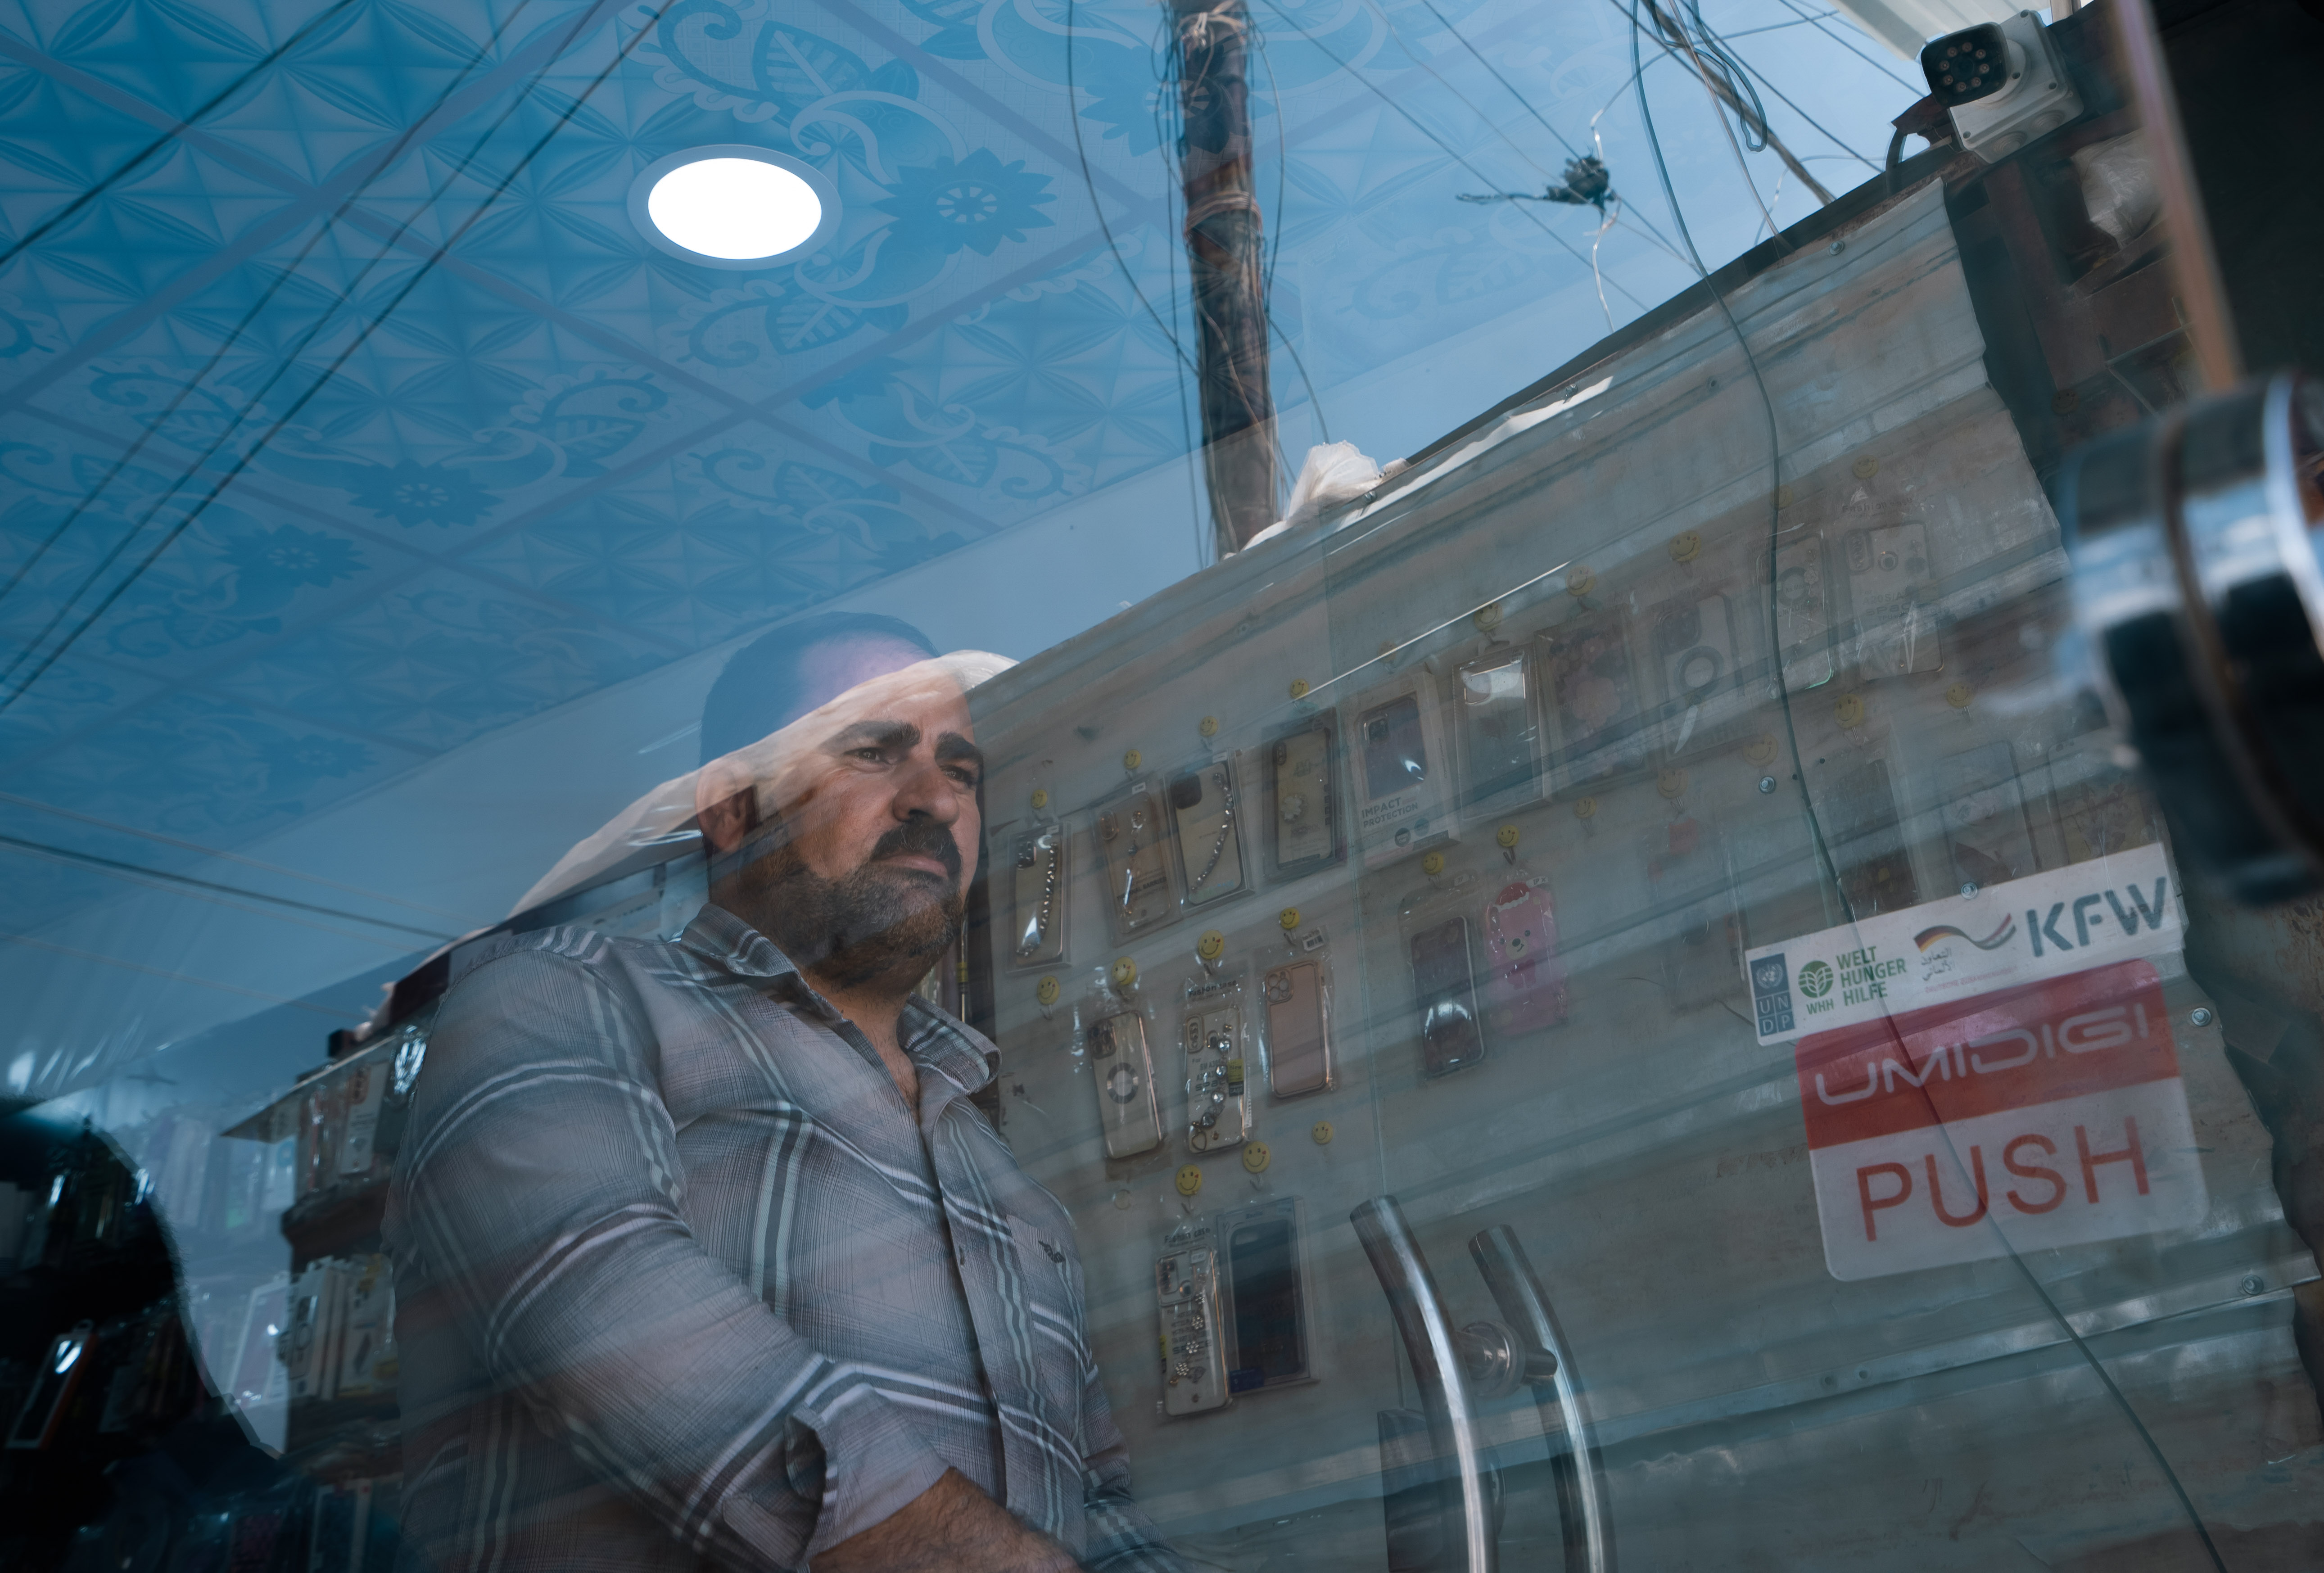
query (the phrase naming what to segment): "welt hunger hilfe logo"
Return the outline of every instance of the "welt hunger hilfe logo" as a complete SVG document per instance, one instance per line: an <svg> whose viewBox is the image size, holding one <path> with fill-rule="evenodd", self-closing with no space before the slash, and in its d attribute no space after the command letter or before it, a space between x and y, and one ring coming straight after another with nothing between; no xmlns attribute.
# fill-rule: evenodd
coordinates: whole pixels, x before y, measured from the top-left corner
<svg viewBox="0 0 2324 1573"><path fill-rule="evenodd" d="M2160 846L2137 849L1996 886L1753 950L1745 958L1759 1039L1768 1043L2136 956L2177 950L2181 933L2172 876Z"/></svg>

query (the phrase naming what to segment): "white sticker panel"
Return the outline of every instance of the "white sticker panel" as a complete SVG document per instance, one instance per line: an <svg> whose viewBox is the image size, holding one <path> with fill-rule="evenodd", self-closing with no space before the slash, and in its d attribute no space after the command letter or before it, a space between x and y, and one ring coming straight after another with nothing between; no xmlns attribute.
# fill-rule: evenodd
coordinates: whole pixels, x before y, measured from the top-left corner
<svg viewBox="0 0 2324 1573"><path fill-rule="evenodd" d="M1748 951L1744 958L1759 1043L1770 1044L1977 996L2026 981L2073 972L2129 957L2176 953L2184 943L2177 888L2162 847L2156 844L1993 886L1969 897L1956 896Z"/></svg>

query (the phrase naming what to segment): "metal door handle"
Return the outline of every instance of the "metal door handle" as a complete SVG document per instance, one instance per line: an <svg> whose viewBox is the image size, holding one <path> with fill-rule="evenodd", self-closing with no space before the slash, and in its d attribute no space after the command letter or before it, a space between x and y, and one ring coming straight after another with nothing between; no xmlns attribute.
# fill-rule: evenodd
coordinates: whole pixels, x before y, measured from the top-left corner
<svg viewBox="0 0 2324 1573"><path fill-rule="evenodd" d="M1460 1509L1460 1559L1447 1573L1496 1573L1498 1547L1481 1440L1467 1383L1461 1344L1427 1264L1395 1199L1383 1196L1360 1204L1350 1215L1357 1235L1385 1292L1421 1391L1423 1409L1437 1460L1450 1459L1454 1466Z"/></svg>
<svg viewBox="0 0 2324 1573"><path fill-rule="evenodd" d="M1471 1256L1502 1315L1532 1348L1526 1350L1525 1375L1533 1384L1545 1421L1563 1430L1567 1445L1563 1451L1553 1449L1552 1468L1561 1512L1566 1573L1615 1573L1610 1505L1604 1462L1589 1422L1571 1355L1541 1283L1511 1228L1498 1225L1476 1235L1470 1243ZM1545 1364L1550 1368L1545 1377L1538 1374Z"/></svg>

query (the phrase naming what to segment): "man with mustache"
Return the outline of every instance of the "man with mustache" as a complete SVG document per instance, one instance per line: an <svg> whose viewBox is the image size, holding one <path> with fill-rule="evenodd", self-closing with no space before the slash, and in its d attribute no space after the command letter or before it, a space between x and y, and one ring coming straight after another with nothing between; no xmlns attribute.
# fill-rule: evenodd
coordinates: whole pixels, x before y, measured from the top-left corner
<svg viewBox="0 0 2324 1573"><path fill-rule="evenodd" d="M1087 1342L1070 1220L1059 1202L1023 1173L968 1097L987 1077L983 1039L914 995L912 987L958 934L979 840L981 769L964 689L1003 663L960 656L922 662L864 684L697 775L693 801L713 856L709 904L674 943L617 940L572 928L530 934L456 984L438 1016L401 1151L386 1228L398 1277L408 1564L460 1573L720 1568L996 1573L1182 1568L1130 1501L1127 1466Z"/></svg>

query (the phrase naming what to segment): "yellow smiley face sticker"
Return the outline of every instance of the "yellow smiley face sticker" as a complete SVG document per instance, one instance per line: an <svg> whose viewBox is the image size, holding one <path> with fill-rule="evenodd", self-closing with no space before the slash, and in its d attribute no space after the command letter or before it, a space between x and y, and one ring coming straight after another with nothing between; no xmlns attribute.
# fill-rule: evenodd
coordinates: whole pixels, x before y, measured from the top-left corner
<svg viewBox="0 0 2324 1573"><path fill-rule="evenodd" d="M1048 805L1049 795L1046 789L1035 789L1030 796L1030 805L1034 810L1043 810Z"/></svg>
<svg viewBox="0 0 2324 1573"><path fill-rule="evenodd" d="M1333 1140L1335 1133L1332 1123L1328 1121L1315 1123L1311 1131L1312 1138L1317 1145L1329 1145Z"/></svg>
<svg viewBox="0 0 2324 1573"><path fill-rule="evenodd" d="M1122 759L1122 763L1126 771L1134 772L1139 769L1142 762L1142 755L1139 750L1132 749L1126 751Z"/></svg>
<svg viewBox="0 0 2324 1573"><path fill-rule="evenodd" d="M1054 975L1046 975L1038 980L1036 989L1037 1000L1044 1007L1052 1006L1057 1001L1061 991L1059 982Z"/></svg>
<svg viewBox="0 0 2324 1573"><path fill-rule="evenodd" d="M1966 682L1955 682L1945 690L1944 697L1950 707L1960 710L1968 708L1973 699L1973 691Z"/></svg>
<svg viewBox="0 0 2324 1573"><path fill-rule="evenodd" d="M1288 686L1288 696L1295 701L1304 699L1310 690L1308 683L1304 679L1294 679Z"/></svg>
<svg viewBox="0 0 2324 1573"><path fill-rule="evenodd" d="M1225 939L1221 931L1210 930L1203 933L1199 937L1195 947L1198 957L1204 961L1215 961L1224 953Z"/></svg>
<svg viewBox="0 0 2324 1573"><path fill-rule="evenodd" d="M1701 552L1702 542L1699 531L1686 530L1674 537L1668 543L1668 554L1674 561L1682 564L1691 563Z"/></svg>
<svg viewBox="0 0 2324 1573"><path fill-rule="evenodd" d="M1518 845L1520 839L1519 827L1513 823L1506 823L1499 827L1496 837L1497 844L1504 850L1513 850Z"/></svg>
<svg viewBox="0 0 2324 1573"><path fill-rule="evenodd" d="M1762 733L1757 736L1745 745L1744 753L1747 759L1754 765L1765 766L1772 762L1775 757L1778 746L1774 735Z"/></svg>
<svg viewBox="0 0 2324 1573"><path fill-rule="evenodd" d="M1110 974L1114 988L1126 989L1135 983L1139 975L1139 969L1135 960L1128 956L1119 957L1112 964Z"/></svg>
<svg viewBox="0 0 2324 1573"><path fill-rule="evenodd" d="M1867 708L1863 697L1855 694L1843 694L1835 700L1833 709L1835 719L1840 726L1845 729L1860 726L1866 719Z"/></svg>
<svg viewBox="0 0 2324 1573"><path fill-rule="evenodd" d="M1255 1174L1265 1172L1270 1161L1269 1150L1264 1142L1251 1141L1245 1144L1241 1155L1242 1165L1250 1173Z"/></svg>
<svg viewBox="0 0 2324 1573"><path fill-rule="evenodd" d="M1279 926L1286 933L1296 931L1301 924L1301 910L1294 906L1286 906L1278 915Z"/></svg>
<svg viewBox="0 0 2324 1573"><path fill-rule="evenodd" d="M1198 732L1201 737L1208 739L1215 737L1220 730L1220 722L1215 716L1204 715L1198 723Z"/></svg>
<svg viewBox="0 0 2324 1573"><path fill-rule="evenodd" d="M1188 1164L1181 1167L1176 1173L1175 1179L1176 1187L1179 1194L1189 1197L1195 1195L1203 1187L1203 1173L1196 1165Z"/></svg>
<svg viewBox="0 0 2324 1573"><path fill-rule="evenodd" d="M1599 808L1595 797L1584 796L1574 803L1573 811L1576 817L1585 821L1594 816Z"/></svg>
<svg viewBox="0 0 2324 1573"><path fill-rule="evenodd" d="M1438 851L1430 851L1424 856L1422 866L1424 873L1432 878L1443 873L1445 864L1443 855Z"/></svg>
<svg viewBox="0 0 2324 1573"><path fill-rule="evenodd" d="M1674 768L1661 771L1657 779L1658 793L1667 799L1675 799L1683 796L1686 790L1687 777L1684 770Z"/></svg>

